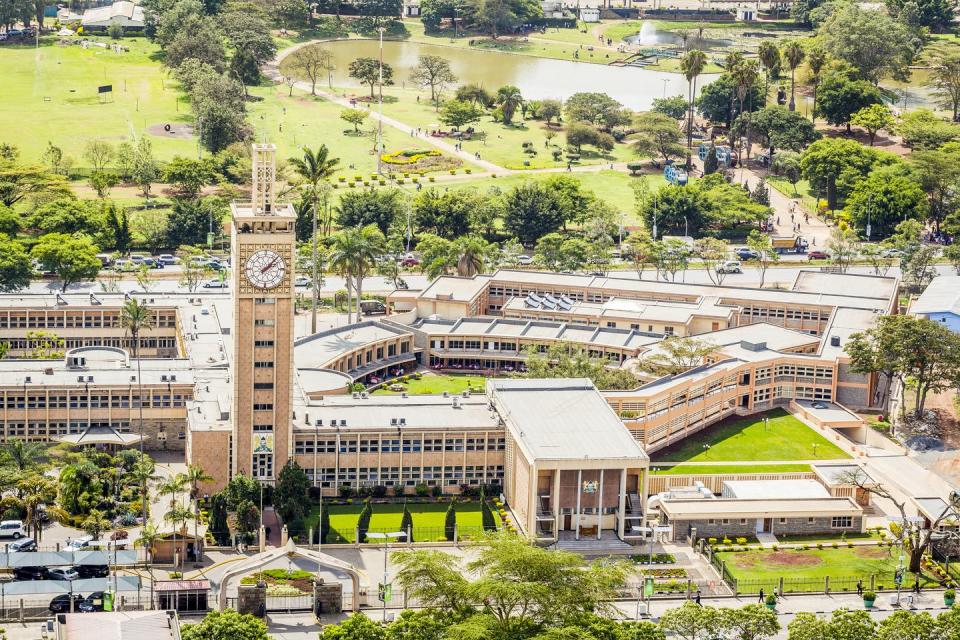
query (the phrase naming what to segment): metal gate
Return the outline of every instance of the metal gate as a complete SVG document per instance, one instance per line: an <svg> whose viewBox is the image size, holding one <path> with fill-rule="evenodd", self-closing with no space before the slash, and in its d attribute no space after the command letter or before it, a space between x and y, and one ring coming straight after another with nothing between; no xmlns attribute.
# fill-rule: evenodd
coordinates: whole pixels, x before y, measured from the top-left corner
<svg viewBox="0 0 960 640"><path fill-rule="evenodd" d="M304 611L308 612L313 610L314 602L314 597L311 593L292 596L266 596L266 612L300 612Z"/></svg>

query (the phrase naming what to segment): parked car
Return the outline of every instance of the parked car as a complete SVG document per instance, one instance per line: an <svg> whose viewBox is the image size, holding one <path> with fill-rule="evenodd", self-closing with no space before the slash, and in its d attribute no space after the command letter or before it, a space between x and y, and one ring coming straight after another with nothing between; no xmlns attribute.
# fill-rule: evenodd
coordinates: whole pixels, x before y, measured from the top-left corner
<svg viewBox="0 0 960 640"><path fill-rule="evenodd" d="M406 256L408 257L404 257L400 264L404 267L411 267L420 265L420 260L415 257L411 256Z"/></svg>
<svg viewBox="0 0 960 640"><path fill-rule="evenodd" d="M881 251L880 255L885 258L894 258L899 257L902 253L902 251L896 248L889 248Z"/></svg>
<svg viewBox="0 0 960 640"><path fill-rule="evenodd" d="M533 258L528 255L523 254L517 257L517 261L519 265L528 266L533 263Z"/></svg>
<svg viewBox="0 0 960 640"><path fill-rule="evenodd" d="M294 278L294 283L296 287L306 287L312 284L311 278L303 275L299 275Z"/></svg>
<svg viewBox="0 0 960 640"><path fill-rule="evenodd" d="M94 578L103 578L109 576L109 567L106 565L80 565L75 568L81 579Z"/></svg>
<svg viewBox="0 0 960 640"><path fill-rule="evenodd" d="M36 552L38 548L37 542L32 538L22 538L7 545L7 551L12 552Z"/></svg>
<svg viewBox="0 0 960 640"><path fill-rule="evenodd" d="M220 271L226 269L226 266L220 262L216 260L210 260L206 265L206 267L211 269L215 271Z"/></svg>
<svg viewBox="0 0 960 640"><path fill-rule="evenodd" d="M162 263L167 266L178 264L181 260L175 256L171 254L160 254L156 259L157 261Z"/></svg>
<svg viewBox="0 0 960 640"><path fill-rule="evenodd" d="M18 520L7 520L3 521L0 521L0 538L11 538L18 539L26 535L22 521Z"/></svg>
<svg viewBox="0 0 960 640"><path fill-rule="evenodd" d="M759 254L755 251L746 247L742 247L735 250L734 252L740 260L751 260L759 258Z"/></svg>
<svg viewBox="0 0 960 640"><path fill-rule="evenodd" d="M742 273L742 267L740 261L725 261L716 267L716 272L721 274Z"/></svg>
<svg viewBox="0 0 960 640"><path fill-rule="evenodd" d="M819 250L815 250L808 252L808 260L817 260L819 259L824 260L830 258L829 254L823 251Z"/></svg>
<svg viewBox="0 0 960 640"><path fill-rule="evenodd" d="M222 281L218 279L212 279L204 282L202 286L209 289L224 289L228 288L228 284L226 281Z"/></svg>
<svg viewBox="0 0 960 640"><path fill-rule="evenodd" d="M103 611L104 591L97 591L90 594L80 602L79 609L82 612L86 612Z"/></svg>
<svg viewBox="0 0 960 640"><path fill-rule="evenodd" d="M14 579L23 581L28 580L44 580L47 576L47 570L45 567L29 566L23 567L16 567L13 569Z"/></svg>
<svg viewBox="0 0 960 640"><path fill-rule="evenodd" d="M49 605L49 610L53 613L67 613L71 612L70 601L73 600L73 612L79 611L79 606L85 597L78 593L76 594L62 594L57 596L52 599Z"/></svg>
<svg viewBox="0 0 960 640"><path fill-rule="evenodd" d="M47 578L53 580L61 580L72 581L79 578L79 572L73 567L55 567L47 570Z"/></svg>
<svg viewBox="0 0 960 640"><path fill-rule="evenodd" d="M88 548L93 540L93 536L84 536L71 540L66 546L66 550L71 551L76 551Z"/></svg>

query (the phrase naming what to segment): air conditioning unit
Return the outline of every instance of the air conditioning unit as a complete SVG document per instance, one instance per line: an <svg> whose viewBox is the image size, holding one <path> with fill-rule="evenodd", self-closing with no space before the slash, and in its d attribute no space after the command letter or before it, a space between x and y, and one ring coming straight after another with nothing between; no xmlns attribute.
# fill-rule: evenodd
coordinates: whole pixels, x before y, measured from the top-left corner
<svg viewBox="0 0 960 640"><path fill-rule="evenodd" d="M400 426L404 426L406 425L406 421L405 418L399 418L399 424Z"/></svg>
<svg viewBox="0 0 960 640"><path fill-rule="evenodd" d="M345 426L347 425L347 421L345 419L341 419L340 422L340 426Z"/></svg>
<svg viewBox="0 0 960 640"><path fill-rule="evenodd" d="M176 375L170 375L170 381L172 382L176 381Z"/></svg>
<svg viewBox="0 0 960 640"><path fill-rule="evenodd" d="M360 396L362 399L366 399L369 397L367 392L365 391L363 392L361 392Z"/></svg>
<svg viewBox="0 0 960 640"><path fill-rule="evenodd" d="M452 404L453 408L457 409L461 408L461 401L460 397L454 396Z"/></svg>
<svg viewBox="0 0 960 640"><path fill-rule="evenodd" d="M321 419L316 419L315 422L315 426L319 427L322 426L323 426L323 420Z"/></svg>
<svg viewBox="0 0 960 640"><path fill-rule="evenodd" d="M168 380L168 376L164 374L165 375L161 375L161 380L162 382L166 382Z"/></svg>
<svg viewBox="0 0 960 640"><path fill-rule="evenodd" d="M353 392L352 395L353 399L359 399L360 395L358 392Z"/></svg>
<svg viewBox="0 0 960 640"><path fill-rule="evenodd" d="M30 376L26 376L25 379L25 383L31 383L32 381L32 377Z"/></svg>
<svg viewBox="0 0 960 640"><path fill-rule="evenodd" d="M396 418L391 418L390 421L391 426L397 426L398 422L398 419Z"/></svg>
<svg viewBox="0 0 960 640"><path fill-rule="evenodd" d="M444 391L442 395L443 395L444 398L448 398L449 397L449 393L448 391Z"/></svg>

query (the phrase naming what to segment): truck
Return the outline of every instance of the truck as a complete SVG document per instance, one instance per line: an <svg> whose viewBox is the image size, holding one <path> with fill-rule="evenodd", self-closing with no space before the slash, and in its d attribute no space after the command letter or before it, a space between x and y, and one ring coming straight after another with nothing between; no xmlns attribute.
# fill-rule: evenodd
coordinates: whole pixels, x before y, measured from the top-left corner
<svg viewBox="0 0 960 640"><path fill-rule="evenodd" d="M385 304L378 300L361 300L359 304L361 310L364 315L381 315L386 314L387 310Z"/></svg>
<svg viewBox="0 0 960 640"><path fill-rule="evenodd" d="M772 236L771 241L773 249L777 254L792 253L806 253L809 241L799 236L788 235L790 236Z"/></svg>

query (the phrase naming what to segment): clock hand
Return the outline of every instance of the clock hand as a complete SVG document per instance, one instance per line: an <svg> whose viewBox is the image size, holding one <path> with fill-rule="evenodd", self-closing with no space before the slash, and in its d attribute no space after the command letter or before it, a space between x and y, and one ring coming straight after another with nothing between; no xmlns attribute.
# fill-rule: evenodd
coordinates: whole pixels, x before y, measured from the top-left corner
<svg viewBox="0 0 960 640"><path fill-rule="evenodd" d="M271 269L277 262L280 259L278 255L275 259L268 264L268 265L261 269L261 273L265 273Z"/></svg>

